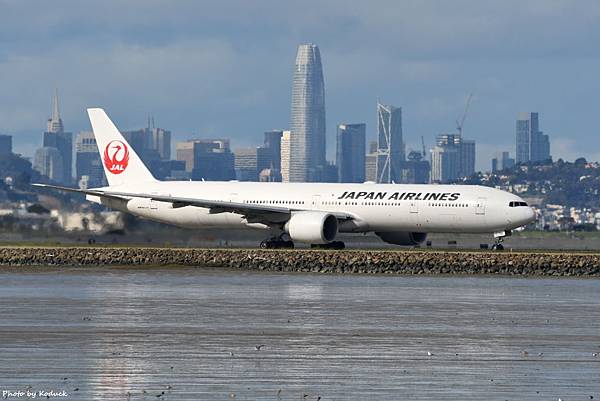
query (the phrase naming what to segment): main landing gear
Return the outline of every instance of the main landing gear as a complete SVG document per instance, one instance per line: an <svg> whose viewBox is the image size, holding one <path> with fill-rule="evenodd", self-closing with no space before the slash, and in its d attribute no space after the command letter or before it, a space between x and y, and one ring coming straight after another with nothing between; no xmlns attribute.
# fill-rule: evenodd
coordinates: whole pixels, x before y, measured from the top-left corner
<svg viewBox="0 0 600 401"><path fill-rule="evenodd" d="M494 236L495 242L490 249L500 251L504 250L504 246L502 245L502 241L503 243L505 237L511 236L512 232L510 230L504 231L494 233Z"/></svg>
<svg viewBox="0 0 600 401"><path fill-rule="evenodd" d="M311 244L311 248L314 249L329 249L340 250L345 249L345 245L344 242L340 241L335 241L325 244Z"/></svg>
<svg viewBox="0 0 600 401"><path fill-rule="evenodd" d="M294 245L293 241L289 240L285 240L281 237L275 237L265 240L260 243L260 249L293 249Z"/></svg>

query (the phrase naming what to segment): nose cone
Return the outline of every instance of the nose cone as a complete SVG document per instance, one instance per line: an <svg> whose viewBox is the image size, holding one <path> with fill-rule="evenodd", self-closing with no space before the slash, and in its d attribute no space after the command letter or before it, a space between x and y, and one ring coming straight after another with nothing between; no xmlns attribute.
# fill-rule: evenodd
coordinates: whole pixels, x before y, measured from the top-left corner
<svg viewBox="0 0 600 401"><path fill-rule="evenodd" d="M524 213L523 221L523 225L529 224L530 223L536 220L536 214L534 210L530 207L525 207L527 208L523 208L523 215Z"/></svg>

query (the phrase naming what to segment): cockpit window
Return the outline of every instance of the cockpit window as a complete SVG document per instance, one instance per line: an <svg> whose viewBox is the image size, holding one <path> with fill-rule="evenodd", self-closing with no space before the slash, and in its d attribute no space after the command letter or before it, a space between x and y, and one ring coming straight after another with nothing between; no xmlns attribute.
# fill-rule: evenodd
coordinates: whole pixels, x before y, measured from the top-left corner
<svg viewBox="0 0 600 401"><path fill-rule="evenodd" d="M510 202L509 203L509 207L515 207L528 206L526 202L516 201L512 201Z"/></svg>

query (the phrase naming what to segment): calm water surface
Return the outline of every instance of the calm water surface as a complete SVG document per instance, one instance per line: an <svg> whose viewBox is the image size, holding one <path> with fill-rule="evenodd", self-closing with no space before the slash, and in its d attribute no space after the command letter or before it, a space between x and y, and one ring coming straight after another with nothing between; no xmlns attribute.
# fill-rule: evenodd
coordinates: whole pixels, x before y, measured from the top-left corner
<svg viewBox="0 0 600 401"><path fill-rule="evenodd" d="M600 351L600 280L368 276L243 273L202 268L49 268L27 269L0 268L0 390L67 390L69 400L259 400L378 400L559 400L600 400L600 356L593 356Z"/></svg>

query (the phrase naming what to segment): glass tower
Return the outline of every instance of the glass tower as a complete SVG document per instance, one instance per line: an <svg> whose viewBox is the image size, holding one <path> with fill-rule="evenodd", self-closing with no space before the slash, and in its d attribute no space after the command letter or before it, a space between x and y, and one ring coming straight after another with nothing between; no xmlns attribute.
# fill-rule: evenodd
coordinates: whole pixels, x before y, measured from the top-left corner
<svg viewBox="0 0 600 401"><path fill-rule="evenodd" d="M366 125L362 123L360 124L339 124L337 127L337 145L336 160L338 172L338 181L344 183L363 183L365 179L366 129Z"/></svg>
<svg viewBox="0 0 600 401"><path fill-rule="evenodd" d="M318 46L311 44L301 44L298 49L293 80L290 129L291 133L289 177L290 182L305 182L316 181L320 175L318 171L326 166L325 154L326 150L325 103L324 81L320 54Z"/></svg>
<svg viewBox="0 0 600 401"><path fill-rule="evenodd" d="M402 112L401 108L377 103L377 183L384 183L401 182L401 166L405 159L405 154L402 130Z"/></svg>

